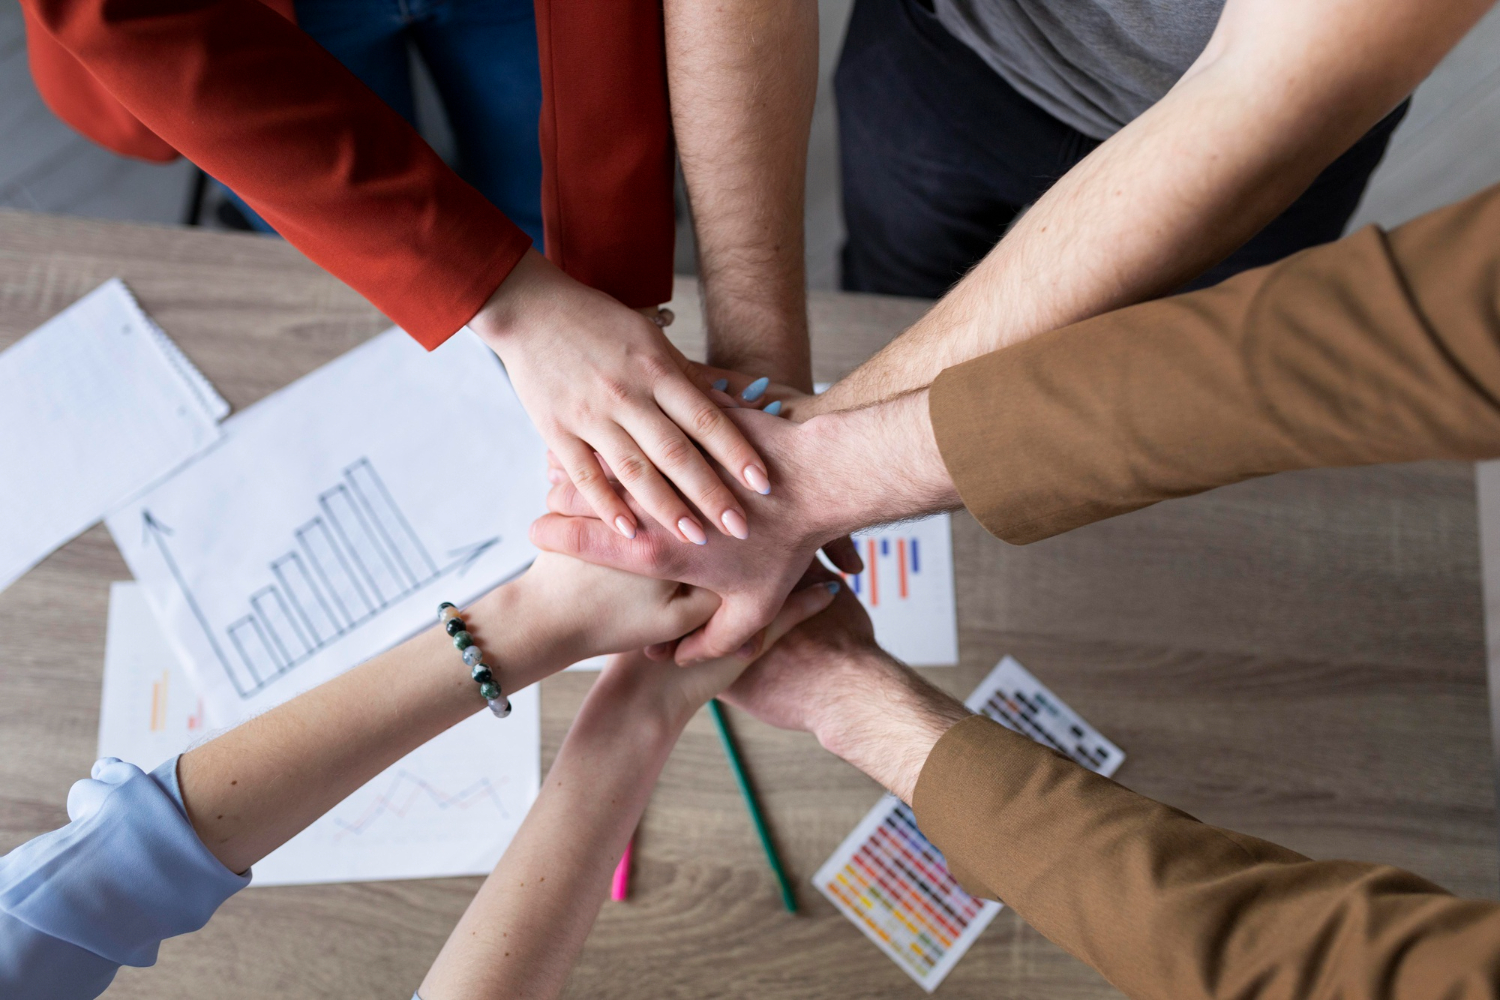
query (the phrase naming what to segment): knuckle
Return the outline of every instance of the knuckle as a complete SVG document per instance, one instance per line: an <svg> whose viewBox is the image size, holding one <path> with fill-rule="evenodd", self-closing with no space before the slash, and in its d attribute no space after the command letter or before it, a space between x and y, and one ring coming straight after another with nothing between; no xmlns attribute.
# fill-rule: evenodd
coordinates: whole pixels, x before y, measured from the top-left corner
<svg viewBox="0 0 1500 1000"><path fill-rule="evenodd" d="M696 406L688 419L689 429L696 437L703 438L711 436L725 427L726 419L718 408L711 405Z"/></svg>
<svg viewBox="0 0 1500 1000"><path fill-rule="evenodd" d="M610 463L621 483L638 483L648 475L651 465L641 455L633 453L621 456Z"/></svg>
<svg viewBox="0 0 1500 1000"><path fill-rule="evenodd" d="M601 380L600 388L601 394L606 400L616 404L627 402L633 395L631 386L623 380L613 377L606 377Z"/></svg>
<svg viewBox="0 0 1500 1000"><path fill-rule="evenodd" d="M679 435L674 435L663 440L658 448L662 464L675 467L679 467L698 455L697 449L685 438Z"/></svg>
<svg viewBox="0 0 1500 1000"><path fill-rule="evenodd" d="M641 358L640 363L642 373L651 381L658 381L676 375L681 375L680 370L670 360L657 355L648 355Z"/></svg>

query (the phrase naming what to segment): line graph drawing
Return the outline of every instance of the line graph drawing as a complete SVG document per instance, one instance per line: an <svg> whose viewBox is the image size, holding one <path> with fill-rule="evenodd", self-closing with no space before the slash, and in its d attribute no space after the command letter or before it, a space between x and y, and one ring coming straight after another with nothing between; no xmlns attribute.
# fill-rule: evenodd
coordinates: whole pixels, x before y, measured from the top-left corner
<svg viewBox="0 0 1500 1000"><path fill-rule="evenodd" d="M440 567L366 456L343 468L341 480L316 495L316 513L293 531L286 550L268 562L269 582L246 596L243 613L221 629L211 624L171 552L172 529L156 518L148 507L142 510L143 532L158 551L216 659L241 699L248 699L334 643L378 617L383 611L443 576L463 575L483 554L502 541L498 536L445 553L449 561Z"/></svg>
<svg viewBox="0 0 1500 1000"><path fill-rule="evenodd" d="M351 835L359 835L370 829L377 820L388 815L404 819L424 798L443 812L452 809L467 810L472 806L489 803L505 821L512 817L504 805L495 784L488 777L482 778L456 793L447 793L420 776L402 768L393 776L388 788L374 797L357 819L350 821L334 816L331 821L338 829L335 840Z"/></svg>

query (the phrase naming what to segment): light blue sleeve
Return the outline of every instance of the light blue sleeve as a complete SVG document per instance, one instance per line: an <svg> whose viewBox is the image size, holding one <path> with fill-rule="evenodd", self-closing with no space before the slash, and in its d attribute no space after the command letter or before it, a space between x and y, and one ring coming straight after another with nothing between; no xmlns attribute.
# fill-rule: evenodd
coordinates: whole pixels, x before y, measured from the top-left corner
<svg viewBox="0 0 1500 1000"><path fill-rule="evenodd" d="M177 783L175 756L150 774L112 757L96 761L89 779L75 783L68 796L69 825L33 839L0 858L0 997L12 1000L89 1000L107 988L120 965L148 966L154 963L161 940L201 928L224 900L250 883L250 874L231 873L205 848L187 818Z"/></svg>

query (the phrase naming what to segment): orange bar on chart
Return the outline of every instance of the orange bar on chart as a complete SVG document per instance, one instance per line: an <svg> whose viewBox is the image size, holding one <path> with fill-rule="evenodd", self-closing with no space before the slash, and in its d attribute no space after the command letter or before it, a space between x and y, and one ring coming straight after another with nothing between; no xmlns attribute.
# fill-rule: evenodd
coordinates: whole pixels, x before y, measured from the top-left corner
<svg viewBox="0 0 1500 1000"><path fill-rule="evenodd" d="M878 597L879 599L877 576L876 543L874 539L870 537L867 541L868 556L866 561L869 584L869 603L871 607L878 606Z"/></svg>
<svg viewBox="0 0 1500 1000"><path fill-rule="evenodd" d="M902 599L908 598L907 557L906 559L907 539L897 539L899 593Z"/></svg>

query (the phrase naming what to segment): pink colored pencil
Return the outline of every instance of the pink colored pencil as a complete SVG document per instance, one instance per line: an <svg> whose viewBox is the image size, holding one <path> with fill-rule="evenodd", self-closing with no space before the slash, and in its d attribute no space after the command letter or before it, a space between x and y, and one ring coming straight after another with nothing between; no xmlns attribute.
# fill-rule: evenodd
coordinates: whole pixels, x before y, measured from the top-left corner
<svg viewBox="0 0 1500 1000"><path fill-rule="evenodd" d="M633 836L625 849L613 875L611 891L611 900L621 902L626 900L628 893L629 876L633 850Z"/></svg>

